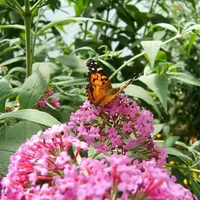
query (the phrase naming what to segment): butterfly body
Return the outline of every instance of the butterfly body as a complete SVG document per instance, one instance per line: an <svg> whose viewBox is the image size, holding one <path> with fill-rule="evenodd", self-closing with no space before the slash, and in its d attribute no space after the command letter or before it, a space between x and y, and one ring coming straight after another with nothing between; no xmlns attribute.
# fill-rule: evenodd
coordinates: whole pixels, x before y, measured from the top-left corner
<svg viewBox="0 0 200 200"><path fill-rule="evenodd" d="M89 59L86 64L89 70L89 72L87 76L88 86L87 84L86 90L88 97L88 99L92 104L103 107L108 103L110 102L122 92L132 81L133 80L128 81L122 88L113 88L108 78L105 74L102 68L97 62L92 59Z"/></svg>

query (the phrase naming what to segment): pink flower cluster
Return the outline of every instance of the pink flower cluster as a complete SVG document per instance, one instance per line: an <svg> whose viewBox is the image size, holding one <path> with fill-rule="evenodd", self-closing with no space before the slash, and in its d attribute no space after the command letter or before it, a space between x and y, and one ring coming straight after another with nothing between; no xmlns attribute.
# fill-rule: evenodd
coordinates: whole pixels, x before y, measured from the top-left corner
<svg viewBox="0 0 200 200"><path fill-rule="evenodd" d="M193 196L189 191L180 185L175 183L175 177L170 178L167 170L157 165L156 160L152 159L148 161L139 162L125 155L121 155L113 154L109 156L104 156L100 159L90 159L79 155L87 155L89 150L87 143L81 141L69 133L69 126L65 125L58 125L46 130L43 134L43 138L41 138L41 132L34 136L19 148L17 152L11 157L11 162L7 176L1 181L2 187L1 200L9 200L13 199L18 200L46 200L57 199L61 200L70 199L84 200L89 199L106 200L110 199L125 200L134 199L141 200L145 199L158 200L180 200L178 199L192 200Z"/></svg>
<svg viewBox="0 0 200 200"><path fill-rule="evenodd" d="M136 159L143 160L149 160L154 157L161 164L165 163L166 155L165 149L159 147L155 144L151 135L154 129L153 124L153 116L151 112L139 107L136 102L128 98L124 97L122 93L120 96L115 99L104 108L94 106L87 101L81 106L79 110L72 114L70 120L69 125L73 133L77 136L85 141L89 144L93 146L97 149L98 153L102 153L107 154L110 152L120 154L128 154L132 157Z"/></svg>
<svg viewBox="0 0 200 200"><path fill-rule="evenodd" d="M150 133L153 131L153 117L151 113L143 108L142 109L133 101L121 95L104 108L95 107L86 101L77 112L72 115L69 124L56 125L48 129L43 132L39 132L21 146L18 150L11 158L7 176L2 179L0 187L2 189L0 198L3 200L48 200L55 199L64 200L68 199L85 200L107 200L111 199L122 200L127 200L131 199L140 200L148 199L155 200L190 200L195 199L189 190L176 183L174 177L170 178L168 171L162 167L166 157L166 153L164 149L156 146Z"/></svg>
<svg viewBox="0 0 200 200"><path fill-rule="evenodd" d="M54 92L53 93L53 89L50 88L46 89L46 90L43 96L35 106L40 108L42 109L46 109L50 107L56 108L60 108L59 98L53 97L52 96Z"/></svg>

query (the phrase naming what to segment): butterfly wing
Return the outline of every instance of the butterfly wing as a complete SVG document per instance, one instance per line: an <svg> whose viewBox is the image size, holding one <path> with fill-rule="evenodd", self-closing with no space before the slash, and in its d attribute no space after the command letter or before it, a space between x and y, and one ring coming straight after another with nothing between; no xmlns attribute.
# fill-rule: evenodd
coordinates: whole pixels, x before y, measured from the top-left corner
<svg viewBox="0 0 200 200"><path fill-rule="evenodd" d="M101 89L106 91L110 89L112 89L111 83L110 82L104 72L102 68L97 62L92 59L89 59L86 64L89 70L89 72L87 76L87 81L93 85L95 85L101 87Z"/></svg>
<svg viewBox="0 0 200 200"><path fill-rule="evenodd" d="M89 59L86 64L89 70L87 77L88 84L86 88L87 93L89 101L94 104L96 105L103 106L101 102L105 99L108 93L112 88L111 84L104 72L102 68L97 62L92 59Z"/></svg>
<svg viewBox="0 0 200 200"><path fill-rule="evenodd" d="M132 80L130 80L124 84L121 88L112 88L108 93L106 97L106 98L103 99L101 103L102 103L102 107L103 106L110 102L118 96L131 82L132 84Z"/></svg>
<svg viewBox="0 0 200 200"><path fill-rule="evenodd" d="M112 88L112 86L110 82L104 72L102 68L97 62L92 59L89 59L86 64L89 70L89 72L87 76L88 86L87 84L86 91L88 96L88 100L92 103L99 106L104 106L111 101L123 91L132 81L133 80L128 81L122 88Z"/></svg>

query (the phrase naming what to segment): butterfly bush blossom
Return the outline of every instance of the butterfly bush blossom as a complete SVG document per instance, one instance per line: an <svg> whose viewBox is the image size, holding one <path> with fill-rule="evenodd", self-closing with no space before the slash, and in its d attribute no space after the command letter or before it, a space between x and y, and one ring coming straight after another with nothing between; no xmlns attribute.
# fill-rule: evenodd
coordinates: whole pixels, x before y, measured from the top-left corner
<svg viewBox="0 0 200 200"><path fill-rule="evenodd" d="M76 113L72 114L70 120L69 125L74 134L88 143L97 149L98 153L102 153L106 154L109 152L120 154L127 154L136 159L148 160L154 157L161 164L165 163L166 155L165 150L160 148L153 142L153 138L150 134L154 131L153 122L153 115L151 112L139 107L136 102L128 98L125 98L123 94L122 94L114 100L105 107L103 108L94 106L87 101L80 108Z"/></svg>
<svg viewBox="0 0 200 200"><path fill-rule="evenodd" d="M53 89L49 88L48 87L45 92L41 99L37 102L35 106L41 109L46 109L50 107L51 107L55 108L53 109L60 108L59 98L55 97L53 97L54 91L53 93Z"/></svg>
<svg viewBox="0 0 200 200"><path fill-rule="evenodd" d="M11 158L7 176L2 179L0 188L2 188L1 195L1 199L10 200L38 200L57 199L61 200L72 199L82 200L91 199L99 200L106 199L127 200L131 199L138 200L190 200L195 199L189 190L185 189L182 185L175 183L175 177L170 177L168 171L162 167L166 157L166 153L164 149L156 146L151 135L153 128L153 117L151 113L143 108L142 109L133 101L121 95L104 108L95 107L87 101L72 115L69 124L55 125L43 132L40 131L20 147L17 151Z"/></svg>

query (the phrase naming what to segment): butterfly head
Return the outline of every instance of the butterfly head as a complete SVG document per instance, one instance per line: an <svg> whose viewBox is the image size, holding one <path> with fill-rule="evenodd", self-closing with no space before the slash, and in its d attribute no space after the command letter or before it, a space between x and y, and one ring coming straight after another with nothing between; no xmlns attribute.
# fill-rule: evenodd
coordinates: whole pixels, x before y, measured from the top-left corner
<svg viewBox="0 0 200 200"><path fill-rule="evenodd" d="M98 72L99 73L103 73L103 69L102 68L95 60L91 59L89 59L86 63L87 68L88 66L89 72L89 73L94 72L92 73Z"/></svg>

